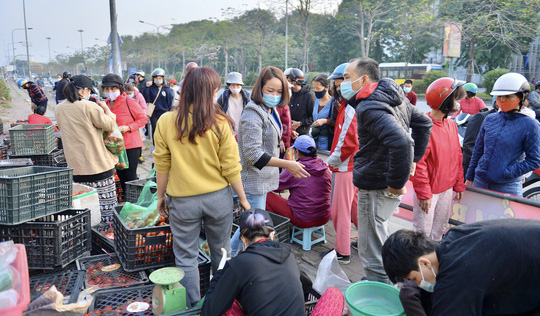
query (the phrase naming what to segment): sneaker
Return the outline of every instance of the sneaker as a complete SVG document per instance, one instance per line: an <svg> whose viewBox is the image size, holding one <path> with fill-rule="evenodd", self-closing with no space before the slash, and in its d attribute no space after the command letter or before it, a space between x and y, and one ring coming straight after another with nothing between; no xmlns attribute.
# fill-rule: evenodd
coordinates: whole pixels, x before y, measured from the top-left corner
<svg viewBox="0 0 540 316"><path fill-rule="evenodd" d="M350 262L350 256L345 256L340 254L336 252L338 262L342 264L349 264ZM321 258L322 257L326 256L329 252L333 251L335 249L330 249L330 250L320 253Z"/></svg>
<svg viewBox="0 0 540 316"><path fill-rule="evenodd" d="M352 242L351 241L351 246L354 250L358 250L358 242L357 240Z"/></svg>
<svg viewBox="0 0 540 316"><path fill-rule="evenodd" d="M341 254L337 253L337 254L337 259L339 263L344 264L349 264L350 262L350 256L339 255Z"/></svg>

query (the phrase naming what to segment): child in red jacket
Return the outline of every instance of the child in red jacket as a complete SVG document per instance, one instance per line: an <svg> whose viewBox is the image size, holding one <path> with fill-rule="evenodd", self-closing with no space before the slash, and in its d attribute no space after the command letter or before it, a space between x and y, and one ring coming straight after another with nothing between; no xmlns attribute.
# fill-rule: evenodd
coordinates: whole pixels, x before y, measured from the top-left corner
<svg viewBox="0 0 540 316"><path fill-rule="evenodd" d="M459 141L456 123L448 118L449 114L457 111L456 102L465 96L465 91L462 86L464 82L449 78L441 78L431 83L426 92L426 100L432 110L428 115L433 121L431 136L425 154L417 164L415 174L411 178L414 188L413 225L414 230L424 232L427 236L436 241L440 240L445 230L450 214L453 195L456 191L455 200L460 200L465 189L462 162L462 153Z"/></svg>

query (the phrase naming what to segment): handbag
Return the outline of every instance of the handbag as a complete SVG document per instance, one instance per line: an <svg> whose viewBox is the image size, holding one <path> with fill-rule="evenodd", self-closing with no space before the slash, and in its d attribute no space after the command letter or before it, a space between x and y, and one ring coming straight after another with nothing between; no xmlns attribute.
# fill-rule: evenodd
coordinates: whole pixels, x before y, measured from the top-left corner
<svg viewBox="0 0 540 316"><path fill-rule="evenodd" d="M148 117L151 117L155 109L155 103L160 94L162 87L160 87L155 99L152 103L148 103L147 105L148 109L147 114Z"/></svg>

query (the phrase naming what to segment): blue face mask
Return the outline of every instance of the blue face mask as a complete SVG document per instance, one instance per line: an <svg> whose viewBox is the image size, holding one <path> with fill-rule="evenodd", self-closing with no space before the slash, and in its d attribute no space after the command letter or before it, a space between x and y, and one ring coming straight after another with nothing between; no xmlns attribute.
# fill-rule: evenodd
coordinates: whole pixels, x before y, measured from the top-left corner
<svg viewBox="0 0 540 316"><path fill-rule="evenodd" d="M363 77L361 77L353 81L344 81L342 82L340 87L341 89L341 94L343 97L344 98L348 100L357 94L359 90L355 91L352 88L352 84L357 81L361 79Z"/></svg>
<svg viewBox="0 0 540 316"><path fill-rule="evenodd" d="M282 96L280 95L272 95L263 93L263 101L266 107L267 106L269 108L273 108L277 106L281 101Z"/></svg>
<svg viewBox="0 0 540 316"><path fill-rule="evenodd" d="M412 88L410 87L403 87L404 92L407 93L411 92Z"/></svg>
<svg viewBox="0 0 540 316"><path fill-rule="evenodd" d="M419 286L421 288L426 291L431 293L434 292L434 288L435 284L425 281L423 273L421 266L419 266L420 271L422 276L422 280ZM431 266L431 269L435 277L436 277L436 275L433 269L433 266Z"/></svg>
<svg viewBox="0 0 540 316"><path fill-rule="evenodd" d="M134 98L134 93L130 93L132 94L128 94L127 96L133 98Z"/></svg>

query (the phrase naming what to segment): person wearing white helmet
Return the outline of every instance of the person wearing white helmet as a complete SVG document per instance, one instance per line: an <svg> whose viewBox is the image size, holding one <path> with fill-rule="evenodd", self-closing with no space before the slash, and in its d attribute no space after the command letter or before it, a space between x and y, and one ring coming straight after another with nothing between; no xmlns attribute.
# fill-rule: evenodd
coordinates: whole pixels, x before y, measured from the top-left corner
<svg viewBox="0 0 540 316"><path fill-rule="evenodd" d="M528 104L527 96L530 91L530 85L525 77L517 73L508 73L503 75L495 82L491 95L496 96L496 101L500 109L498 113L487 116L483 123L474 148L473 153L466 177L466 184L482 188L515 195L522 196L522 181L523 175L530 171L540 168L540 123L534 119L522 113L522 108Z"/></svg>

